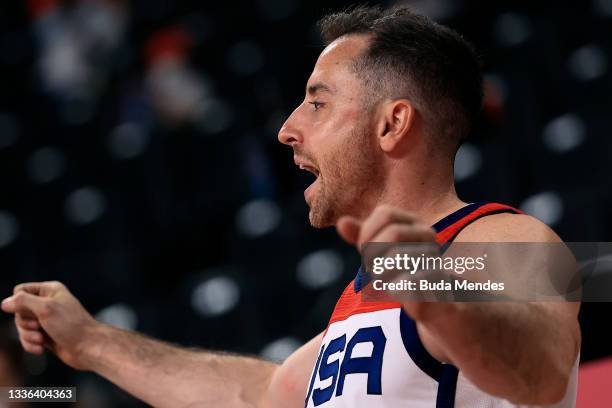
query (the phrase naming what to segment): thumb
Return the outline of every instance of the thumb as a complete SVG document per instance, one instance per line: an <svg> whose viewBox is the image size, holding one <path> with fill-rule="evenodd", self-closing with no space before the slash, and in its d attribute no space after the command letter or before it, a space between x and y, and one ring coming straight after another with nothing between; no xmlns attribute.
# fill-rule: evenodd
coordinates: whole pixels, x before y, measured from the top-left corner
<svg viewBox="0 0 612 408"><path fill-rule="evenodd" d="M336 228L339 235L348 243L353 245L357 245L360 230L361 226L361 221L354 217L350 216L343 216L339 218L336 224Z"/></svg>
<svg viewBox="0 0 612 408"><path fill-rule="evenodd" d="M21 291L3 300L1 306L2 310L7 313L17 313L33 315L39 317L40 315L46 308L44 299L38 296L22 291Z"/></svg>

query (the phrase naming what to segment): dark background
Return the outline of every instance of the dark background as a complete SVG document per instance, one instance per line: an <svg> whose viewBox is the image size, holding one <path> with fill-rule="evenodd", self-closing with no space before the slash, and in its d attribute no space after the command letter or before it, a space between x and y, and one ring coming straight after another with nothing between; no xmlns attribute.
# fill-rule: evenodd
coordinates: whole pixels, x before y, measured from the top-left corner
<svg viewBox="0 0 612 408"><path fill-rule="evenodd" d="M342 1L262 0L247 2L63 0L2 1L0 15L0 294L7 297L15 284L25 281L60 280L101 320L184 345L251 353L279 360L324 328L338 295L355 272L360 259L354 249L341 243L334 230L315 230L309 226L302 191L312 179L293 164L291 149L278 143L275 135L287 115L301 102L307 78L322 47L314 22L322 15L351 3ZM470 141L460 149L456 165L457 189L463 201L491 200L514 205L550 224L565 241L612 241L612 200L609 175L611 102L612 0L569 2L484 2L435 0L403 2L462 33L482 54L486 76L486 98L482 118ZM3 316L5 328L1 346L14 362L16 377L29 385L77 385L83 406L141 406L136 401L101 378L64 367L54 356L21 356L11 344L15 339L8 316ZM611 354L612 335L602 328L611 318L611 304L591 303L582 306L583 362Z"/></svg>

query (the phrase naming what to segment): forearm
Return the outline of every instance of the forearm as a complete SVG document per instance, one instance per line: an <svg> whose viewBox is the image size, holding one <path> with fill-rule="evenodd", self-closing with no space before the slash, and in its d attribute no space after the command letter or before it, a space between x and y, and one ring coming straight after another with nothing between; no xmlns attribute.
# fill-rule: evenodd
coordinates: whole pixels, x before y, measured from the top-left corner
<svg viewBox="0 0 612 408"><path fill-rule="evenodd" d="M506 398L517 403L549 403L561 397L579 349L579 330L571 330L545 308L537 304L490 302L486 303L445 303L431 304L427 307L445 309L425 314L432 317L419 322L436 340L449 358L469 380L486 392Z"/></svg>
<svg viewBox="0 0 612 408"><path fill-rule="evenodd" d="M101 325L96 328L96 339L84 353L87 368L101 375L138 398L156 407L254 407L260 404L277 365L252 358L220 353L189 350L148 338L139 334Z"/></svg>

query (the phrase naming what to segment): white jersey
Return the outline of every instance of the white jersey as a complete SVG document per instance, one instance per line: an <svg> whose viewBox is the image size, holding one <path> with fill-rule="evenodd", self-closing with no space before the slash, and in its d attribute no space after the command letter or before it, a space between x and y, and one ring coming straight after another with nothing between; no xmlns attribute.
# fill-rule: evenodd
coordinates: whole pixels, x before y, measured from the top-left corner
<svg viewBox="0 0 612 408"><path fill-rule="evenodd" d="M487 394L476 387L453 365L441 363L429 354L420 340L415 323L396 302L362 302L360 292L362 284L361 280L365 275L360 271L355 280L350 283L342 294L335 308L322 341L322 345L310 380L305 403L306 408L320 407L325 408L372 408L395 407L418 408L500 408L521 407L500 398ZM493 203L473 203L450 215L434 225L440 243L451 242L462 229L477 218L498 212L519 212L511 207ZM575 407L578 361L577 359L564 399L553 407L562 408Z"/></svg>

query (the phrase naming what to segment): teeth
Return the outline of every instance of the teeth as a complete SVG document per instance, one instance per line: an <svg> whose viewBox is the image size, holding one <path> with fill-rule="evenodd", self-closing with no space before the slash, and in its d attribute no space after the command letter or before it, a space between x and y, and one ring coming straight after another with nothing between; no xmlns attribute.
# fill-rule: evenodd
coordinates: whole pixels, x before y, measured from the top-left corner
<svg viewBox="0 0 612 408"><path fill-rule="evenodd" d="M315 168L307 166L308 165L299 164L299 168L303 170L305 170L311 173L317 177L318 177L319 173L318 172Z"/></svg>

